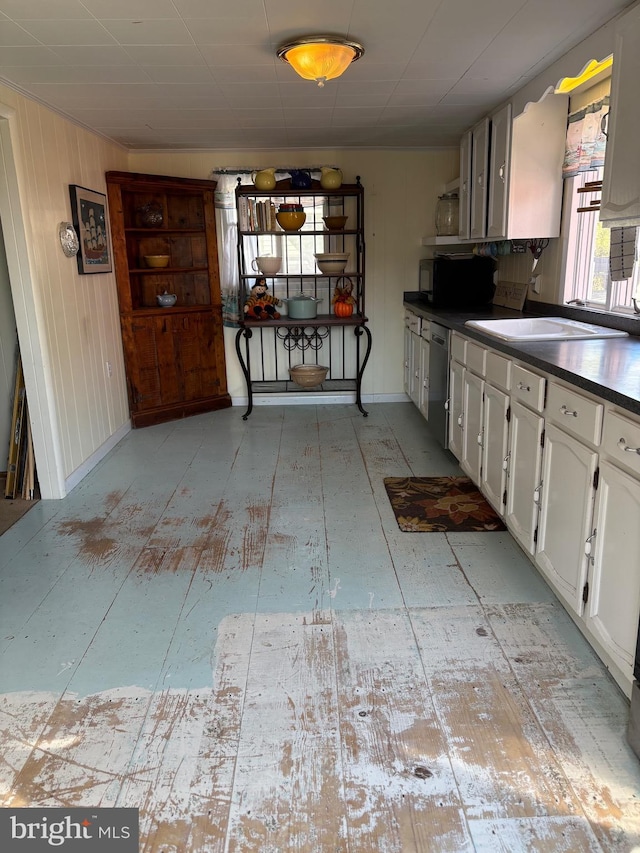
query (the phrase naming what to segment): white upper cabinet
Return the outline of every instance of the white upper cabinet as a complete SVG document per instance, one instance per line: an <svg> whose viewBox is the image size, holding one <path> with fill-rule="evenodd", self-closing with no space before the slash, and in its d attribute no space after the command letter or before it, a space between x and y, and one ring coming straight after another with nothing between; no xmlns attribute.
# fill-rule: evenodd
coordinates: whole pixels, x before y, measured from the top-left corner
<svg viewBox="0 0 640 853"><path fill-rule="evenodd" d="M467 131L462 138L460 146L460 175L459 198L459 237L462 239L470 239L471 201L471 161L472 139L472 131Z"/></svg>
<svg viewBox="0 0 640 853"><path fill-rule="evenodd" d="M460 155L460 239L490 240L559 237L563 187L562 174L568 111L568 95L548 94L536 103L529 103L521 114L513 118L511 104L505 105L472 128L461 140Z"/></svg>
<svg viewBox="0 0 640 853"><path fill-rule="evenodd" d="M491 116L490 184L489 191L486 236L490 238L500 238L506 235L508 229L507 224L509 193L509 164L511 144L511 105L507 104L500 110Z"/></svg>
<svg viewBox="0 0 640 853"><path fill-rule="evenodd" d="M490 126L489 118L485 119L473 128L471 135L471 185L470 208L470 226L469 233L471 238L478 239L483 238L486 234L487 201L488 197L489 164Z"/></svg>
<svg viewBox="0 0 640 853"><path fill-rule="evenodd" d="M640 6L635 6L632 10L620 18L616 25L607 142L600 210L600 221L609 226L640 225L640 150L637 145L640 132L640 103L638 97L638 83L640 79Z"/></svg>

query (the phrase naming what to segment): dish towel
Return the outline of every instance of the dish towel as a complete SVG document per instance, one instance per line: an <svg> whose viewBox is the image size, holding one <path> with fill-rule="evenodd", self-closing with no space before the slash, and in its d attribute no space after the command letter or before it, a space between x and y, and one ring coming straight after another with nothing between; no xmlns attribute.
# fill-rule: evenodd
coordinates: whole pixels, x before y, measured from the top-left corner
<svg viewBox="0 0 640 853"><path fill-rule="evenodd" d="M637 226L611 227L610 242L610 276L612 281L619 281L626 280L632 277L636 253Z"/></svg>

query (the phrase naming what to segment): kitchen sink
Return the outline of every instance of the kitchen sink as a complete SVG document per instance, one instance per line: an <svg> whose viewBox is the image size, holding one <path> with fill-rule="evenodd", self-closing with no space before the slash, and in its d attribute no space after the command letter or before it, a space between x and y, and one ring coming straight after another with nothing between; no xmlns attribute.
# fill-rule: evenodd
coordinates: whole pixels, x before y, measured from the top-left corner
<svg viewBox="0 0 640 853"><path fill-rule="evenodd" d="M490 336L509 341L571 340L622 337L626 337L627 333L623 331L559 317L539 317L535 318L524 318L485 320L467 320L465 325L479 330Z"/></svg>

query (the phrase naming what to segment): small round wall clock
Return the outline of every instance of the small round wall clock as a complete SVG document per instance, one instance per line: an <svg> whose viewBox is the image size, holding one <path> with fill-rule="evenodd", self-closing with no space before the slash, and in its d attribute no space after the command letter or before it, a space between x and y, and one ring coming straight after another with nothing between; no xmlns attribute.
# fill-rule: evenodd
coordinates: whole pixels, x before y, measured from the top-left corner
<svg viewBox="0 0 640 853"><path fill-rule="evenodd" d="M79 250L79 242L77 234L73 226L70 222L61 222L59 225L58 233L63 252L66 257L72 257L76 256Z"/></svg>

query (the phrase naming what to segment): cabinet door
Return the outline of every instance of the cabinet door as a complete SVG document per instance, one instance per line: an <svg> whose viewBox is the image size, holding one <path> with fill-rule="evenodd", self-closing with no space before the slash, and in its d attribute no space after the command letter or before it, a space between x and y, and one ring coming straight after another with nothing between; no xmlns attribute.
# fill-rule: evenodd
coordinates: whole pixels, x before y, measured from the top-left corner
<svg viewBox="0 0 640 853"><path fill-rule="evenodd" d="M594 476L598 460L597 453L553 425L546 424L542 477L542 487L536 557L536 563L555 588L578 614L583 610L582 599L588 564L585 552L585 542L592 532L594 489Z"/></svg>
<svg viewBox="0 0 640 853"><path fill-rule="evenodd" d="M460 176L459 199L459 237L462 239L469 239L471 235L470 233L471 221L471 162L472 140L472 132L468 131L462 138L460 146Z"/></svg>
<svg viewBox="0 0 640 853"><path fill-rule="evenodd" d="M410 328L405 325L404 334L404 389L408 396L412 397L411 391L413 374L412 363L412 333Z"/></svg>
<svg viewBox="0 0 640 853"><path fill-rule="evenodd" d="M637 570L640 560L640 481L608 463L603 462L600 468L593 527L596 531L593 542L593 567L585 616L588 627L593 631L631 685L640 609L640 583Z"/></svg>
<svg viewBox="0 0 640 853"><path fill-rule="evenodd" d="M491 116L491 146L489 172L489 182L487 224L486 237L494 239L501 239L507 236L508 197L509 191L509 164L511 137L511 105L508 104Z"/></svg>
<svg viewBox="0 0 640 853"><path fill-rule="evenodd" d="M610 109L608 123L608 133L599 219L609 226L624 225L636 225L640 223L640 172L638 168L638 138L640 131L640 112L637 89L640 72L640 7L636 6L618 20L615 27Z"/></svg>
<svg viewBox="0 0 640 853"><path fill-rule="evenodd" d="M509 405L509 398L507 394L485 382L484 393L483 418L483 435L481 485L481 489L489 501L501 515L504 511L504 498L506 487L506 477L508 442L508 426L507 413Z"/></svg>
<svg viewBox="0 0 640 853"><path fill-rule="evenodd" d="M460 460L460 464L462 468L476 485L480 485L480 475L482 455L482 420L484 379L465 369L463 376L463 404L464 424L462 432L462 454Z"/></svg>
<svg viewBox="0 0 640 853"><path fill-rule="evenodd" d="M420 339L420 380L419 407L421 412L425 418L428 418L428 404L429 382L429 367L430 345L429 340L422 337Z"/></svg>
<svg viewBox="0 0 640 853"><path fill-rule="evenodd" d="M484 238L486 234L486 223L488 187L489 150L490 128L488 116L472 130L472 164L470 238L479 239Z"/></svg>
<svg viewBox="0 0 640 853"><path fill-rule="evenodd" d="M510 530L524 548L532 555L535 550L535 539L538 516L537 491L539 486L542 457L542 435L544 428L544 421L541 416L512 400L509 440L509 460L507 472L507 501L505 519Z"/></svg>
<svg viewBox="0 0 640 853"><path fill-rule="evenodd" d="M450 369L449 392L449 449L458 460L461 460L462 450L462 441L464 421L463 406L463 378L464 368L458 361L452 361Z"/></svg>
<svg viewBox="0 0 640 853"><path fill-rule="evenodd" d="M410 396L415 405L420 409L421 405L422 376L421 373L421 347L422 339L419 334L411 332L411 356L412 374L410 386Z"/></svg>
<svg viewBox="0 0 640 853"><path fill-rule="evenodd" d="M224 361L219 359L223 349L222 335L217 331L215 319L208 313L168 314L164 316L136 317L130 326L136 342L135 358L129 372L129 382L132 411L141 412L160 407L189 402L214 396L220 393L221 381L219 374L220 364L224 370Z"/></svg>

